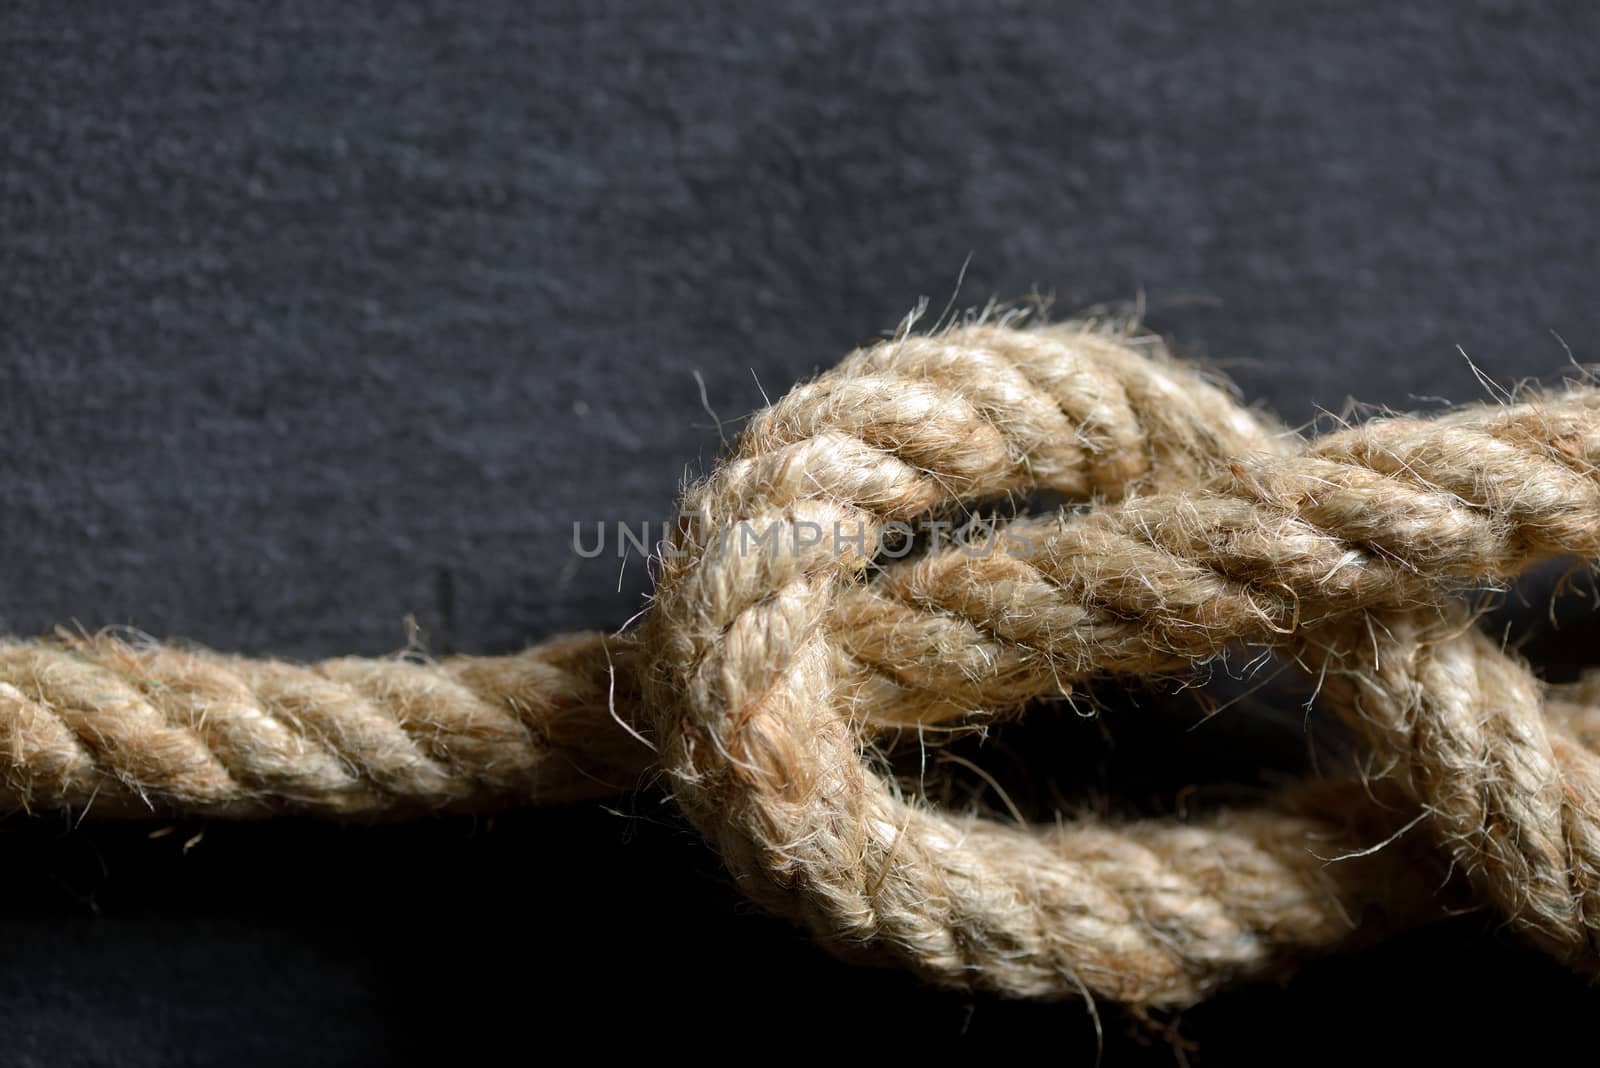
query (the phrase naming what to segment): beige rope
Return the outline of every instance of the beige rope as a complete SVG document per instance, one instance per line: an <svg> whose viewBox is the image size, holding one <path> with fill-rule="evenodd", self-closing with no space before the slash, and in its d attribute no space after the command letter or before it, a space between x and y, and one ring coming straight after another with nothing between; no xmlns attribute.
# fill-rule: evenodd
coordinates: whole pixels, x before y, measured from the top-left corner
<svg viewBox="0 0 1600 1068"><path fill-rule="evenodd" d="M637 706L636 645L629 639L578 633L502 658L457 657L439 661L345 658L308 665L246 658L105 635L0 645L0 762L16 807L80 809L95 817L184 813L231 818L299 811L335 816L404 815L422 811L483 809L511 803L554 803L614 795L641 784L650 752L609 717L613 703L632 712Z"/></svg>
<svg viewBox="0 0 1600 1068"><path fill-rule="evenodd" d="M1600 756L1586 747L1572 727L1594 722L1593 715L1581 715L1579 724L1552 722L1543 713L1543 695L1531 673L1476 629L1464 613L1448 611L1436 618L1422 612L1372 614L1304 641L1303 657L1325 675L1325 686L1334 703L1359 730L1382 761L1373 772L1400 781L1424 806L1451 859L1499 912L1552 953L1592 974L1600 972Z"/></svg>
<svg viewBox="0 0 1600 1068"><path fill-rule="evenodd" d="M1224 983L1280 970L1305 956L1436 916L1447 861L1491 906L1566 960L1594 970L1600 769L1590 749L1600 686L1590 680L1547 697L1527 669L1477 633L1448 599L1461 585L1503 579L1550 555L1600 555L1600 393L1587 389L1436 418L1379 420L1304 446L1144 340L1089 323L1028 330L984 324L869 347L756 416L710 479L688 490L675 534L661 555L654 608L638 635L573 635L506 658L343 660L291 666L102 635L0 647L0 766L18 807L253 816L286 810L365 816L591 798L661 778L749 894L798 919L839 953L894 957L937 982L1036 997L1097 993L1140 1005L1190 1003ZM1322 679L1325 697L1371 747L1373 785L1328 783L1191 823L1078 821L1032 828L933 809L877 775L863 758L875 727L968 725L1102 674L1176 671L1243 641L1284 646ZM892 527L979 501L1044 490L1090 505L1089 510L999 524L969 542L886 564L876 550Z"/></svg>

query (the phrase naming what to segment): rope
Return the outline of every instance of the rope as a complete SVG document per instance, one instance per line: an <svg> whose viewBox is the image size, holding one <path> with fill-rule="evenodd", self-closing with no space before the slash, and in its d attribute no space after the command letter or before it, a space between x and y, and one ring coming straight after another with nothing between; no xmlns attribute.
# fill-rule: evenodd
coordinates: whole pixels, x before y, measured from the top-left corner
<svg viewBox="0 0 1600 1068"><path fill-rule="evenodd" d="M1148 340L1098 323L1032 328L982 323L868 347L755 416L711 477L687 490L673 534L661 549L652 611L637 633L570 635L507 657L340 659L307 665L235 657L120 635L72 636L0 646L0 769L16 808L244 818L291 812L366 818L584 800L662 782L749 895L796 920L841 955L893 959L940 984L1035 997L1099 995L1138 1005L1191 1004L1224 984L1284 971L1303 958L1435 918L1466 893L1575 968L1600 974L1600 675L1552 689L1479 631L1452 595L1560 555L1600 556L1600 392L1586 387L1428 418L1379 419L1308 443L1284 432ZM1304 785L1265 805L1190 821L1080 819L1035 827L935 809L874 769L873 746L904 727L961 730L1107 674L1179 673L1242 642L1279 648L1319 679L1321 699L1352 727L1369 754L1361 775ZM917 523L1041 491L1069 501L1059 513L981 523L899 559Z"/></svg>

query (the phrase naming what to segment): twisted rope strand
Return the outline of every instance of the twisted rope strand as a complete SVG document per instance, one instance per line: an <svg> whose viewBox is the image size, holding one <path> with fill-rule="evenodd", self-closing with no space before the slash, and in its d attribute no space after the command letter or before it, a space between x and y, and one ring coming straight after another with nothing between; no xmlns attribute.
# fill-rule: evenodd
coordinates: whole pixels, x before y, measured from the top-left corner
<svg viewBox="0 0 1600 1068"><path fill-rule="evenodd" d="M905 685L917 683L946 696L920 716L954 714L985 698L989 707L1014 707L1097 673L1153 673L1207 659L1239 640L1259 641L1365 609L1433 599L1453 586L1503 581L1554 555L1600 557L1600 391L1584 389L1501 408L1468 409L1441 420L1387 419L1319 440L1303 455L1239 458L1207 488L1136 497L1096 513L1020 519L966 550L952 549L887 569L877 581L845 589L835 612L845 651ZM885 714L911 703L885 701L873 679L874 693L861 703Z"/></svg>
<svg viewBox="0 0 1600 1068"><path fill-rule="evenodd" d="M1423 807L1452 860L1504 916L1555 956L1592 973L1600 970L1600 755L1585 746L1573 728L1597 723L1593 705L1564 721L1546 716L1542 692L1532 673L1478 630L1465 612L1453 606L1441 612L1375 613L1307 636L1298 650L1309 669L1324 675L1324 690L1343 717L1361 733L1375 754L1375 774L1400 782Z"/></svg>
<svg viewBox="0 0 1600 1068"><path fill-rule="evenodd" d="M649 752L611 718L611 708L637 706L637 652L632 640L578 633L502 658L455 657L439 661L344 658L305 666L102 636L0 645L0 767L17 808L77 808L98 815L202 814L231 818L258 817L285 810L346 817L489 808L511 803L553 803L614 795L640 783Z"/></svg>

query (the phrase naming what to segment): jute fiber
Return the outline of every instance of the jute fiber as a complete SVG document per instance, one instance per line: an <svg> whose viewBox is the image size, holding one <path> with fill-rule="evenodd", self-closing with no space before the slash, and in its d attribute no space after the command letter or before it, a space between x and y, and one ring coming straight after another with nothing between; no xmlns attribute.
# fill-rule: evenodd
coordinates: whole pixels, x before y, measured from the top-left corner
<svg viewBox="0 0 1600 1068"><path fill-rule="evenodd" d="M1587 975L1600 971L1600 674L1553 688L1479 629L1460 595L1554 557L1600 557L1600 391L1581 384L1424 418L1382 417L1309 441L1281 428L1145 336L1091 321L1039 327L979 322L869 346L755 416L711 475L685 492L678 521L657 553L653 605L636 631L565 636L508 657L337 659L308 665L231 656L127 634L67 635L0 646L0 764L13 807L104 815L266 816L285 811L358 819L572 801L661 786L720 854L741 889L847 957L896 962L939 984L1033 997L1104 996L1138 1006L1192 1004L1222 985L1289 969L1297 960L1479 906ZM1359 738L1366 757L1343 778L1306 782L1267 805L1214 811L1191 820L1072 818L1034 826L936 807L883 772L873 753L892 736L959 733L1108 675L1183 674L1241 644L1274 648L1317 680L1318 700ZM961 543L903 544L918 521L1036 493L1065 499L1059 511L971 527Z"/></svg>

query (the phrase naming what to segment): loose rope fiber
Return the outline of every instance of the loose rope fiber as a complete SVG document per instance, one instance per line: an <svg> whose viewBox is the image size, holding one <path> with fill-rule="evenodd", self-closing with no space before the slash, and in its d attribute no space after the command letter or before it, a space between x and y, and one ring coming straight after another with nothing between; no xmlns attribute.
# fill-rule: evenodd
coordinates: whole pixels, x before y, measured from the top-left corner
<svg viewBox="0 0 1600 1068"><path fill-rule="evenodd" d="M0 766L15 808L124 815L385 817L597 798L659 782L719 853L742 889L845 956L897 961L938 984L1033 997L1105 996L1135 1005L1176 1005L1476 901L1585 974L1600 970L1600 673L1554 689L1480 632L1455 595L1558 556L1600 557L1600 391L1585 386L1422 418L1383 418L1308 442L1277 427L1148 339L1092 322L1032 328L982 323L870 346L755 416L708 479L687 489L675 529L659 552L653 606L637 632L569 635L508 657L341 659L306 665L229 656L128 635L65 636L0 645ZM1180 674L1243 643L1276 648L1318 679L1319 695L1367 748L1360 772L1295 788L1268 805L1220 811L1192 821L1080 818L1032 827L937 809L881 772L871 753L898 733L959 732L1106 675ZM917 521L1040 492L1066 499L1062 511L976 526L964 542L904 555L884 550Z"/></svg>

